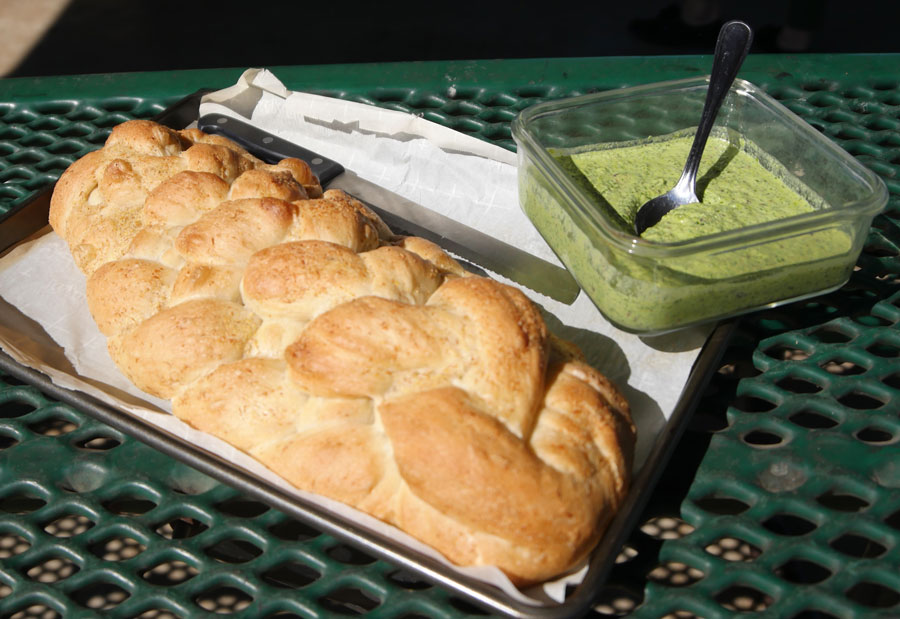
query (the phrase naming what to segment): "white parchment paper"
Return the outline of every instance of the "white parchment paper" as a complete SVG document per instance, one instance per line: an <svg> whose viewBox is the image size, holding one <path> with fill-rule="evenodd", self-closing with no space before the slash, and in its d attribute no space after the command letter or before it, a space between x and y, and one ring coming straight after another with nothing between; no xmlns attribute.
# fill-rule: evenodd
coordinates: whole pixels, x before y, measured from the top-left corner
<svg viewBox="0 0 900 619"><path fill-rule="evenodd" d="M363 178L550 261L559 262L518 206L514 153L407 113L288 90L270 71L250 69L231 87L205 97L200 112L241 116L264 129L334 159ZM80 390L223 457L283 489L298 492L250 458L216 438L194 430L171 415L169 403L140 392L117 370L87 309L84 276L77 270L63 241L50 231L0 258L0 347L21 364L40 370L62 387ZM578 344L591 362L621 387L630 402L639 433L635 462L638 470L673 411L709 329L693 329L647 340L618 330L605 320L583 292L571 306L563 304L523 287L523 291L543 309L552 331ZM586 568L539 589L520 592L495 568L451 568L499 587L514 599L531 603L562 602L566 584L579 582ZM396 529L336 502L297 492L341 515L443 561L438 554ZM239 114L221 104L240 100Z"/></svg>

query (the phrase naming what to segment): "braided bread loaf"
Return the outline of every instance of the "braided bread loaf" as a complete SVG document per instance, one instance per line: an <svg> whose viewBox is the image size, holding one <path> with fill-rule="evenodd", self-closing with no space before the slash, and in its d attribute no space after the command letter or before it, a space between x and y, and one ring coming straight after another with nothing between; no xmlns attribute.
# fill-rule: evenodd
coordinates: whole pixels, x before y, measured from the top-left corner
<svg viewBox="0 0 900 619"><path fill-rule="evenodd" d="M518 585L543 581L571 567L592 547L621 501L628 483L634 429L625 400L607 379L581 361L574 347L550 336L539 313L519 290L468 273L437 246L420 238L396 236L363 204L340 191L324 191L305 163L295 159L267 165L228 140L193 130L174 131L149 121L130 121L115 127L104 147L77 160L60 178L51 202L50 221L87 277L88 305L118 367L143 391L172 401L175 416L240 448L296 486L342 501L399 527L461 565L496 564Z"/></svg>

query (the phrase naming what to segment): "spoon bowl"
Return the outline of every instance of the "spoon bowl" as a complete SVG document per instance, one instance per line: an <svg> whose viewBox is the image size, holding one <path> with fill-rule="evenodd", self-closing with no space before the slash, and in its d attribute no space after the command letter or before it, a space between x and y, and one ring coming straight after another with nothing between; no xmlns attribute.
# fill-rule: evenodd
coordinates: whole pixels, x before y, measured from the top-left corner
<svg viewBox="0 0 900 619"><path fill-rule="evenodd" d="M671 190L646 202L640 208L636 214L634 224L635 233L639 236L648 228L658 223L665 214L682 205L700 202L696 194L696 178L703 152L718 112L741 66L749 51L752 41L752 31L746 23L736 20L725 23L720 30L716 44L709 85L700 120L680 179Z"/></svg>

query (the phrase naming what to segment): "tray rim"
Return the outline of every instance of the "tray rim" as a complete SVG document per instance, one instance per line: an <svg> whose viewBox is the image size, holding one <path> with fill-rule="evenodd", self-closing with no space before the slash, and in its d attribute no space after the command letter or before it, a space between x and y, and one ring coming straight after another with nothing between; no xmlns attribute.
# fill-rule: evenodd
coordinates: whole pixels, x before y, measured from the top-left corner
<svg viewBox="0 0 900 619"><path fill-rule="evenodd" d="M490 611L517 618L550 618L578 616L590 607L613 566L618 552L636 525L659 479L720 360L737 325L738 318L716 323L699 352L673 411L651 448L646 461L633 479L625 500L591 553L585 578L562 603L534 605L513 598L494 586L454 572L442 563L372 531L352 525L326 509L309 503L301 497L283 492L237 466L139 418L102 402L87 394L59 387L47 375L18 363L4 351L0 350L0 369L89 416L118 430L209 476L214 479L383 560L403 568ZM46 212L54 185L49 185L0 218L0 254L46 225ZM197 119L201 97L214 89L201 88L177 101L151 119L176 129L184 128Z"/></svg>

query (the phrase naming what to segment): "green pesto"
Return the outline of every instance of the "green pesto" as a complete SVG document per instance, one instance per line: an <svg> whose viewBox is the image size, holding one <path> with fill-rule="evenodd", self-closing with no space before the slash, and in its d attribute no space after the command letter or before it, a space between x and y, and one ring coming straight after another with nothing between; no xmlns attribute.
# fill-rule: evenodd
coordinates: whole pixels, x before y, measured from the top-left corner
<svg viewBox="0 0 900 619"><path fill-rule="evenodd" d="M702 202L682 206L670 212L658 223L644 233L643 238L658 242L676 242L814 211L811 204L760 163L759 159L727 140L713 136L708 140L697 176L697 194ZM692 142L690 134L642 144L582 152L570 156L574 165L625 222L631 225L641 205L671 188L679 178Z"/></svg>
<svg viewBox="0 0 900 619"><path fill-rule="evenodd" d="M520 176L520 199L527 214L604 315L623 330L648 333L662 332L837 287L846 281L853 266L851 236L836 226L826 226L786 238L760 237L751 242L739 241L712 251L674 251L662 258L648 253L632 252L603 240L587 215L565 201L557 188L529 163ZM707 145L699 174L702 204L678 208L643 235L653 243L691 242L691 238L815 211L818 198L752 144L713 137ZM679 177L690 143L689 131L650 142L586 148L555 155L559 164L592 199L596 217L607 219L614 227L631 234L634 213L644 201L669 189Z"/></svg>

